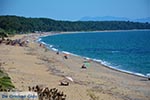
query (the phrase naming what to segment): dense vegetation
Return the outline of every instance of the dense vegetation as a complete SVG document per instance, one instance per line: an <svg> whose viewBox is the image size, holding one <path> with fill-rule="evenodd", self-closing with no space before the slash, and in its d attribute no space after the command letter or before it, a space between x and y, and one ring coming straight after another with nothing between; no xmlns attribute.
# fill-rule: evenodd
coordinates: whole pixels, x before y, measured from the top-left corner
<svg viewBox="0 0 150 100"><path fill-rule="evenodd" d="M122 30L139 29L150 29L150 23L142 23L126 21L85 21L87 22L81 21L73 21L75 22L67 21L59 21L51 19L45 18L29 18L14 16L0 16L0 30L4 30L8 33L23 33L27 32L42 31L91 31L108 30Z"/></svg>
<svg viewBox="0 0 150 100"><path fill-rule="evenodd" d="M10 89L14 88L14 86L11 81L11 78L5 73L0 69L0 91L7 90L5 89Z"/></svg>

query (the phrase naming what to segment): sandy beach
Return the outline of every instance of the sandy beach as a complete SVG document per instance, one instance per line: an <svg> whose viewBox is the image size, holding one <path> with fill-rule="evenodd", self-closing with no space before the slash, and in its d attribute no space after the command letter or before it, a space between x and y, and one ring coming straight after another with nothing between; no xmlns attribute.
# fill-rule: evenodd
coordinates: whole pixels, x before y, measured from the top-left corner
<svg viewBox="0 0 150 100"><path fill-rule="evenodd" d="M29 40L28 47L13 46L1 44L0 47L0 62L5 62L1 65L11 78L13 83L18 90L23 91L28 91L28 86L33 86L38 85L45 86L51 88L57 88L62 91L67 95L67 100L149 100L150 98L150 81L147 80L147 78L137 76L113 70L104 66L99 63L92 61L90 61L90 65L91 66L86 69L81 69L81 67L85 59L77 56L69 55L68 54L68 59L64 59L64 54L60 52L58 56L55 51L49 50L42 46L38 46L40 45L36 41L40 35L38 34L32 34L30 35L16 35L11 39L19 39L23 38L27 40ZM67 78L64 77L71 77L73 80L73 82L69 81L69 86L60 86L60 81ZM46 35L49 33L45 34Z"/></svg>

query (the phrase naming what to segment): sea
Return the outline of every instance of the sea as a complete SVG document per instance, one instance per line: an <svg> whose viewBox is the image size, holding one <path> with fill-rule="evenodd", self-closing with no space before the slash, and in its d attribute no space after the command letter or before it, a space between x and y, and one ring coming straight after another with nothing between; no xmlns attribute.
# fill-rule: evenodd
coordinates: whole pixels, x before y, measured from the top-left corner
<svg viewBox="0 0 150 100"><path fill-rule="evenodd" d="M68 53L74 55L92 59L92 60L100 63L106 66L113 68L113 69L133 74L141 76L145 76L150 75L150 30L133 30L131 31L115 31L109 32L111 31L105 32L80 32L68 34L60 34L43 37L39 37L39 42L41 42L45 44L48 48L53 50L56 51Z"/></svg>

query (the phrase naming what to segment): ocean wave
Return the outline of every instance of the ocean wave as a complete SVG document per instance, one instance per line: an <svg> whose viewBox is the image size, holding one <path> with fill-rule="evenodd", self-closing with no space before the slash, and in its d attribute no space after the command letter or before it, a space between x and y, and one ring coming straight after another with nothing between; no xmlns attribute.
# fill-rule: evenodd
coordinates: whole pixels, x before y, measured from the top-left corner
<svg viewBox="0 0 150 100"><path fill-rule="evenodd" d="M146 77L148 77L143 74L134 72L133 72L125 70L120 69L116 69L116 70L120 70L119 71L127 73L138 76Z"/></svg>
<svg viewBox="0 0 150 100"><path fill-rule="evenodd" d="M62 53L68 54L71 55L72 53L66 51L62 51Z"/></svg>
<svg viewBox="0 0 150 100"><path fill-rule="evenodd" d="M50 48L54 51L59 51L59 50L55 48Z"/></svg>
<svg viewBox="0 0 150 100"><path fill-rule="evenodd" d="M150 77L150 73L147 73L146 75L149 79Z"/></svg>
<svg viewBox="0 0 150 100"><path fill-rule="evenodd" d="M39 37L37 41L39 42L43 39L40 38Z"/></svg>
<svg viewBox="0 0 150 100"><path fill-rule="evenodd" d="M119 68L120 65L116 66L112 66L112 64L106 61L105 61L98 59L92 59L92 60L101 64L109 68L119 71L123 72L134 75L138 76L147 77L148 77L148 76L143 74L129 71L125 70ZM150 77L150 76L149 76L149 77Z"/></svg>
<svg viewBox="0 0 150 100"><path fill-rule="evenodd" d="M50 48L54 47L52 46L54 45L49 45Z"/></svg>
<svg viewBox="0 0 150 100"><path fill-rule="evenodd" d="M91 60L91 58L87 57L82 57L87 60Z"/></svg>
<svg viewBox="0 0 150 100"><path fill-rule="evenodd" d="M48 45L44 42L39 42L45 45Z"/></svg>

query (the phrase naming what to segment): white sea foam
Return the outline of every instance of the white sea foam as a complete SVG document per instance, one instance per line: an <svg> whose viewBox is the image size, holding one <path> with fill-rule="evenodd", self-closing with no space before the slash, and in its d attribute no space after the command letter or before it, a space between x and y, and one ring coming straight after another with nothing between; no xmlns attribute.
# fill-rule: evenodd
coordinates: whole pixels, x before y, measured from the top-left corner
<svg viewBox="0 0 150 100"><path fill-rule="evenodd" d="M97 59L91 59L94 61L101 63L102 61L103 60Z"/></svg>
<svg viewBox="0 0 150 100"><path fill-rule="evenodd" d="M40 38L39 38L35 41L39 43L43 40Z"/></svg>
<svg viewBox="0 0 150 100"><path fill-rule="evenodd" d="M55 48L52 46L54 45L47 44L46 43L46 47L49 49Z"/></svg>
<svg viewBox="0 0 150 100"><path fill-rule="evenodd" d="M50 48L54 47L52 46L54 45L49 45Z"/></svg>
<svg viewBox="0 0 150 100"><path fill-rule="evenodd" d="M150 78L150 73L149 73L145 75L148 76L146 77Z"/></svg>
<svg viewBox="0 0 150 100"><path fill-rule="evenodd" d="M36 41L40 42L42 39L40 38Z"/></svg>
<svg viewBox="0 0 150 100"><path fill-rule="evenodd" d="M70 52L64 51L62 51L62 53L74 56L81 57L83 56L81 56Z"/></svg>
<svg viewBox="0 0 150 100"><path fill-rule="evenodd" d="M134 75L145 77L146 77L146 76L140 73L133 72L125 70L119 69L115 69L120 71L123 72L128 73Z"/></svg>
<svg viewBox="0 0 150 100"><path fill-rule="evenodd" d="M94 59L92 60L100 63L103 65L115 70L127 73L134 75L145 77L146 77L146 76L140 73L137 73L125 70L121 69L117 66L112 66L112 64L106 61L103 61L98 59ZM149 76L150 78L150 73Z"/></svg>
<svg viewBox="0 0 150 100"><path fill-rule="evenodd" d="M71 53L66 51L62 51L62 53L68 54L71 55Z"/></svg>
<svg viewBox="0 0 150 100"><path fill-rule="evenodd" d="M42 44L47 45L45 42L41 42Z"/></svg>
<svg viewBox="0 0 150 100"><path fill-rule="evenodd" d="M59 50L55 48L50 48L54 51L59 51Z"/></svg>

